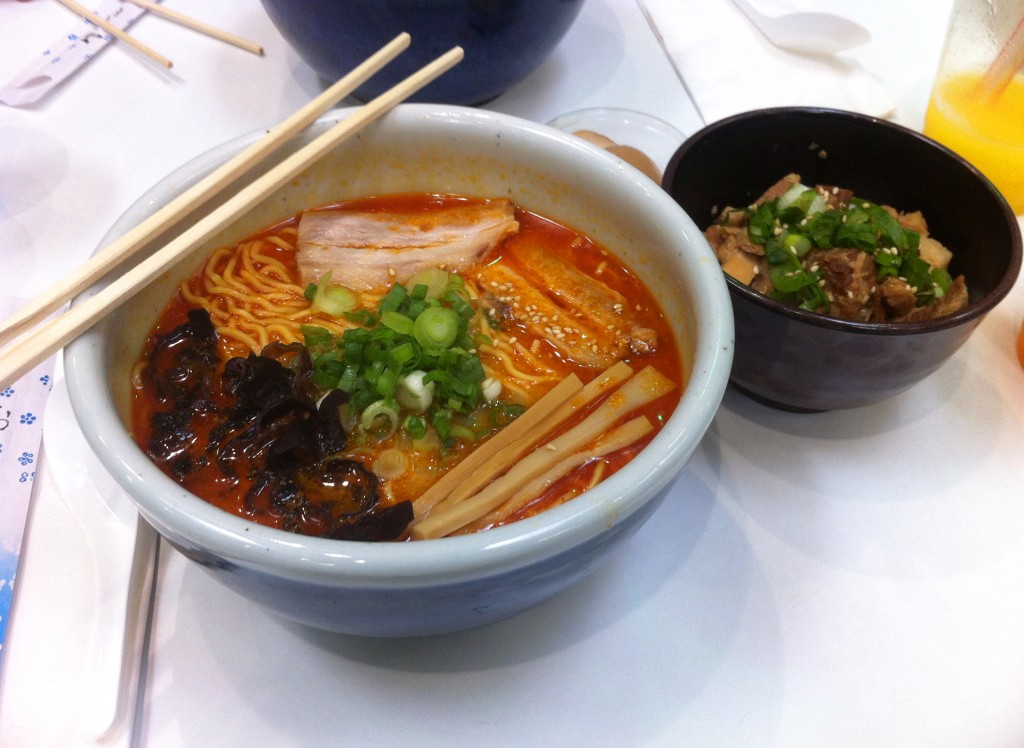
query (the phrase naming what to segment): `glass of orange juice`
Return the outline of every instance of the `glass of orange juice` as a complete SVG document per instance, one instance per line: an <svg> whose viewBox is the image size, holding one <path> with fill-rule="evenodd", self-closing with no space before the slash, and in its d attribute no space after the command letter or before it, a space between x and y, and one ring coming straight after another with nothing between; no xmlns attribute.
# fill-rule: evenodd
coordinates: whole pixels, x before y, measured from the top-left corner
<svg viewBox="0 0 1024 748"><path fill-rule="evenodd" d="M1024 73L1019 69L1024 53L1024 3L1019 0L955 0L949 28L925 117L924 133L960 154L985 174L997 187L1017 215L1024 215Z"/></svg>

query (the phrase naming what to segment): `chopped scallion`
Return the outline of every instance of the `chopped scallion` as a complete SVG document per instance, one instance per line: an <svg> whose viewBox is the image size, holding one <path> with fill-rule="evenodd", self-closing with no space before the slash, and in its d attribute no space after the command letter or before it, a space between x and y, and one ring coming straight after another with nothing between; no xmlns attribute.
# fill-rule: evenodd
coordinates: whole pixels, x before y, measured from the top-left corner
<svg viewBox="0 0 1024 748"><path fill-rule="evenodd" d="M320 278L319 284L310 284L314 289L312 301L312 307L314 311L322 312L332 317L340 317L345 313L353 311L359 303L355 294L351 289L341 285L331 283L331 272L329 271ZM308 298L309 286L306 290Z"/></svg>
<svg viewBox="0 0 1024 748"><path fill-rule="evenodd" d="M429 350L445 350L454 343L459 333L459 314L448 307L428 307L416 318L413 329L413 334L417 341L425 348Z"/></svg>
<svg viewBox="0 0 1024 748"><path fill-rule="evenodd" d="M344 313L345 318L358 324L337 338L324 328L303 329L314 365L318 387L337 387L349 394L348 411L370 437L381 437L400 427L415 441L427 435L450 447L454 438L476 438L492 429L490 423L477 424L478 417L471 414L481 405L493 407L480 388L486 376L468 331L469 322L477 313L465 292L464 282L458 275L439 271L426 274L410 287L398 283L392 286L374 311L362 309ZM331 282L327 275L319 285ZM489 390L492 397L497 390L492 385Z"/></svg>

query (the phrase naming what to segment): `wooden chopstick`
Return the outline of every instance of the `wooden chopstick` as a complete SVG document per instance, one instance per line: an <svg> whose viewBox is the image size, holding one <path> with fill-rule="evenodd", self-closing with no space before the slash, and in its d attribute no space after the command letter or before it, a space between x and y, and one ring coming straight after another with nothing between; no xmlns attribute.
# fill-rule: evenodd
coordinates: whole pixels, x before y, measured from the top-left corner
<svg viewBox="0 0 1024 748"><path fill-rule="evenodd" d="M247 186L152 255L118 277L93 296L87 298L3 351L0 357L0 387L8 385L45 358L64 346L121 305L164 272L186 257L188 253L248 210L252 204L266 197L346 139L377 119L459 62L464 54L461 47L455 47L366 104Z"/></svg>
<svg viewBox="0 0 1024 748"><path fill-rule="evenodd" d="M133 4L181 25L260 56L264 54L263 47L259 45L222 30L174 10L170 9L150 0L128 0Z"/></svg>
<svg viewBox="0 0 1024 748"><path fill-rule="evenodd" d="M264 136L119 238L100 250L72 274L56 282L9 317L0 324L0 345L5 345L79 294L136 252L169 226L187 216L233 181L247 172L364 82L409 46L410 35L402 33L302 108L272 129Z"/></svg>
<svg viewBox="0 0 1024 748"><path fill-rule="evenodd" d="M174 65L170 60L136 39L123 30L82 5L75 0L57 0L63 5L77 14L133 48L165 68L169 69Z"/></svg>

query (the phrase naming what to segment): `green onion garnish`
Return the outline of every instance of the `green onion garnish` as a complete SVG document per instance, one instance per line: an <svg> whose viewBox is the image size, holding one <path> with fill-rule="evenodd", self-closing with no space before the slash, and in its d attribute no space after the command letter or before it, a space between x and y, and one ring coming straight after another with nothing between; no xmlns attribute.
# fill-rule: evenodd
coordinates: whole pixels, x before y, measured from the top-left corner
<svg viewBox="0 0 1024 748"><path fill-rule="evenodd" d="M351 289L341 285L331 283L331 272L329 271L319 278L319 283L306 286L305 297L309 299L312 287L312 307L314 311L322 312L332 317L340 317L344 314L355 309L357 305L357 297Z"/></svg>
<svg viewBox="0 0 1024 748"><path fill-rule="evenodd" d="M381 300L376 311L354 310L344 313L345 318L360 324L337 337L321 327L305 326L301 329L314 364L314 382L323 389L338 388L349 394L348 408L367 436L386 439L397 427L414 440L421 440L431 427L443 445L452 445L457 438L475 438L495 430L491 422L476 423L470 415L486 402L480 386L486 376L467 329L476 312L466 295L461 277L439 271L417 274L412 289L396 283ZM504 426L518 411L511 408L495 421Z"/></svg>
<svg viewBox="0 0 1024 748"><path fill-rule="evenodd" d="M424 349L442 351L450 347L458 337L459 331L459 314L451 308L437 307L429 307L422 311L415 320L412 331L415 338Z"/></svg>
<svg viewBox="0 0 1024 748"><path fill-rule="evenodd" d="M903 278L916 292L918 306L923 306L944 295L952 281L947 271L933 268L919 257L920 234L902 226L887 210L876 204L855 197L838 209L826 209L822 198L811 189L796 184L782 196L745 211L748 219L747 231L752 240L764 246L774 297L812 311L827 312L831 304L821 288L821 270L813 265L806 267L802 260L811 249L854 248L871 254L875 261L877 280L881 281L887 276Z"/></svg>

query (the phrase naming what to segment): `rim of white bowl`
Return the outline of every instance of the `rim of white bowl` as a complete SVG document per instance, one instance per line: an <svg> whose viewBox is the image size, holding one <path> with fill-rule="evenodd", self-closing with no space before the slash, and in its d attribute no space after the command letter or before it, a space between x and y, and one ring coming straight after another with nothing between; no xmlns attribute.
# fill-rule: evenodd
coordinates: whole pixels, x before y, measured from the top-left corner
<svg viewBox="0 0 1024 748"><path fill-rule="evenodd" d="M375 586L383 582L408 587L479 578L500 570L521 568L570 549L594 537L638 509L674 479L703 437L724 395L732 360L734 335L731 303L717 261L698 228L667 193L638 171L554 128L500 113L457 106L426 104L402 104L382 119L402 128L437 119L491 132L496 125L519 132L532 146L549 150L554 160L572 159L588 165L595 187L626 178L636 191L635 200L650 200L669 234L680 234L680 240L694 256L687 291L703 315L695 330L694 355L687 385L680 404L650 445L631 461L631 469L619 471L580 497L528 519L472 535L404 543L371 543L310 537L266 527L224 511L191 494L159 470L140 449L120 423L103 376L102 322L65 349L65 366L72 404L78 420L90 419L84 435L109 472L143 510L207 551L242 566L261 567L274 555L273 573L290 578L358 586ZM99 245L104 246L265 132L258 129L212 149L174 170L130 206ZM322 116L310 130L314 134L354 110L342 107ZM107 419L96 419L96 407L104 411ZM89 393L101 393L100 403Z"/></svg>

